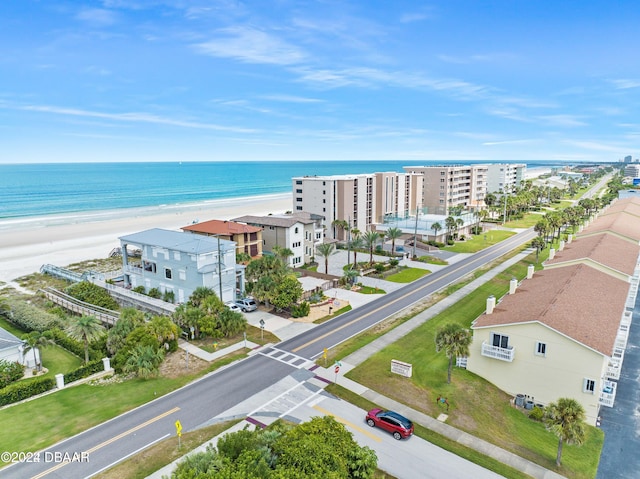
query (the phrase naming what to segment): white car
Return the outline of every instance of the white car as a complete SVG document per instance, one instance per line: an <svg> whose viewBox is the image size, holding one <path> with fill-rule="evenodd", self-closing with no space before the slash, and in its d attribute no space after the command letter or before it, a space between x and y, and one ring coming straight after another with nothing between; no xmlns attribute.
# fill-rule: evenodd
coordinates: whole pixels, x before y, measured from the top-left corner
<svg viewBox="0 0 640 479"><path fill-rule="evenodd" d="M241 308L239 306L232 302L225 303L225 305L232 311L241 312Z"/></svg>

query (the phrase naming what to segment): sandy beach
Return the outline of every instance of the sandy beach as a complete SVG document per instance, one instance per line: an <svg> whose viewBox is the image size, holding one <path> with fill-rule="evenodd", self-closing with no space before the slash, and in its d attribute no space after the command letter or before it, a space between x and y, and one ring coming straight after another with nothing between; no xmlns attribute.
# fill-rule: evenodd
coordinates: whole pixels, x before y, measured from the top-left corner
<svg viewBox="0 0 640 479"><path fill-rule="evenodd" d="M194 222L215 219L225 220L248 214L256 215L279 214L292 209L292 194L286 194L222 200L196 204L167 207L107 211L102 212L21 220L0 221L0 282L9 282L18 278L38 271L43 264L52 264L63 267L80 261L107 257L112 249L119 246L118 237L152 228L177 230Z"/></svg>

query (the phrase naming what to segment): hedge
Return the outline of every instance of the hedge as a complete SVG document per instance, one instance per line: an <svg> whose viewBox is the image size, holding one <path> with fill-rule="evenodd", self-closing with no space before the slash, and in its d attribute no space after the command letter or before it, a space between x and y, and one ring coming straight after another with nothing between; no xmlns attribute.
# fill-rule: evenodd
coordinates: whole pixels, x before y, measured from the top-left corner
<svg viewBox="0 0 640 479"><path fill-rule="evenodd" d="M93 305L112 310L118 310L119 306L115 299L110 296L109 292L101 287L87 281L81 281L83 282L76 283L66 288L65 292L69 295L79 300Z"/></svg>
<svg viewBox="0 0 640 479"><path fill-rule="evenodd" d="M60 318L24 301L20 301L8 300L10 311L6 317L9 321L27 332L36 331L42 332L55 327L62 327L63 324Z"/></svg>
<svg viewBox="0 0 640 479"><path fill-rule="evenodd" d="M48 391L52 389L56 386L56 381L52 378L43 378L45 377L26 381L22 381L8 386L0 390L0 406L14 403L28 398Z"/></svg>
<svg viewBox="0 0 640 479"><path fill-rule="evenodd" d="M82 342L72 339L63 330L56 328L43 332L44 336L54 341L58 345L75 355L81 358L84 358L84 346ZM97 344L93 342L89 344L89 356L90 360L95 360L100 359L106 355L106 352L100 350L100 346L104 346L104 342Z"/></svg>
<svg viewBox="0 0 640 479"><path fill-rule="evenodd" d="M103 370L104 366L102 360L95 360L70 372L65 374L64 377L65 384L73 382L99 372Z"/></svg>

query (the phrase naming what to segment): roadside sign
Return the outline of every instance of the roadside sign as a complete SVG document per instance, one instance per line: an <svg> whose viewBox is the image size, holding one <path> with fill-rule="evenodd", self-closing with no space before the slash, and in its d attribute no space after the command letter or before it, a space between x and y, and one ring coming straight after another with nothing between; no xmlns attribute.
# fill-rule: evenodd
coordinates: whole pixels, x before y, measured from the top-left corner
<svg viewBox="0 0 640 479"><path fill-rule="evenodd" d="M335 372L337 375L338 371L339 373L340 367L336 365L335 368Z"/></svg>
<svg viewBox="0 0 640 479"><path fill-rule="evenodd" d="M179 437L181 436L182 426L180 421L178 419L175 423L176 430Z"/></svg>
<svg viewBox="0 0 640 479"><path fill-rule="evenodd" d="M324 348L323 352L323 356L326 361L328 353L328 352L327 348Z"/></svg>

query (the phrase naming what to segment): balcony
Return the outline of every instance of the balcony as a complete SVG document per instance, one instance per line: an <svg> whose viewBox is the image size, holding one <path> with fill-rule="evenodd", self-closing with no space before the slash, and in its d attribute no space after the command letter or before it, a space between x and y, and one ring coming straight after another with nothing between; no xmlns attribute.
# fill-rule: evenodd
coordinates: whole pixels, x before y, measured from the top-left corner
<svg viewBox="0 0 640 479"><path fill-rule="evenodd" d="M607 367L606 376L608 379L617 380L620 378L621 369L622 365L622 361L617 359L611 358L608 363Z"/></svg>
<svg viewBox="0 0 640 479"><path fill-rule="evenodd" d="M511 362L513 361L515 353L515 349L512 347L503 348L486 343L488 342L483 342L482 344L481 355L504 361Z"/></svg>
<svg viewBox="0 0 640 479"><path fill-rule="evenodd" d="M613 381L604 380L599 402L602 406L613 407L615 401L616 393L616 389L617 383Z"/></svg>

